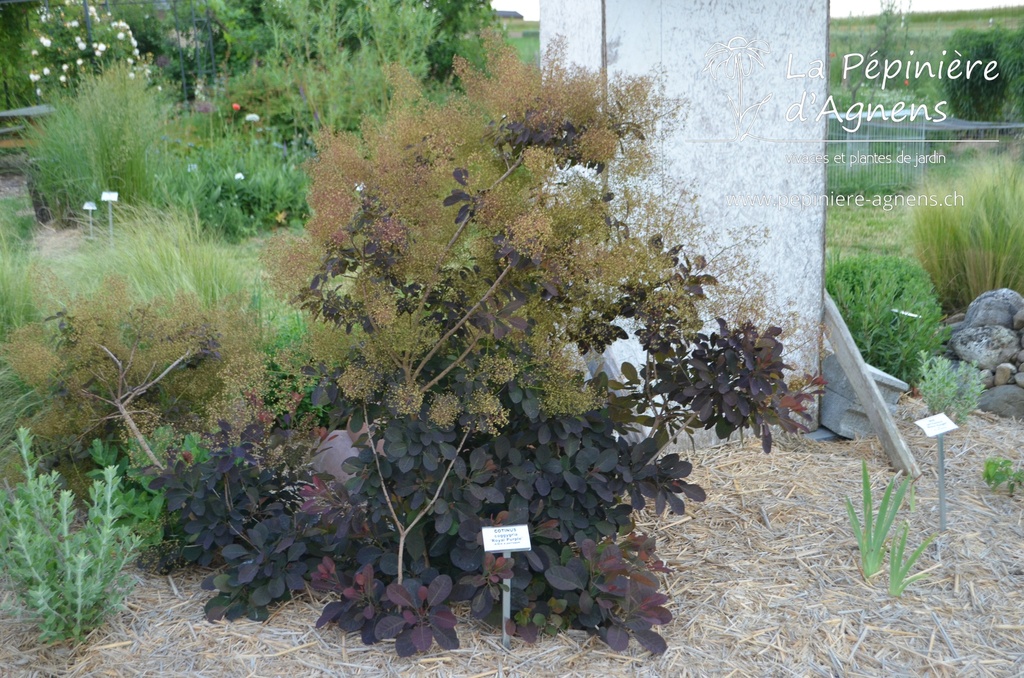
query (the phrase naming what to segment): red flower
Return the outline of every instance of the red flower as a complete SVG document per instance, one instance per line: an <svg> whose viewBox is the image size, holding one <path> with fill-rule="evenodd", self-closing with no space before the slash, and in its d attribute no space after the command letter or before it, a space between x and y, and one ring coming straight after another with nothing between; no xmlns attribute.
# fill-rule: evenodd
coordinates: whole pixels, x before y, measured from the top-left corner
<svg viewBox="0 0 1024 678"><path fill-rule="evenodd" d="M909 79L905 79L904 81L904 85L907 86L909 86Z"/></svg>
<svg viewBox="0 0 1024 678"><path fill-rule="evenodd" d="M237 103L232 103L232 109L235 111L239 111L241 108L241 106Z"/></svg>

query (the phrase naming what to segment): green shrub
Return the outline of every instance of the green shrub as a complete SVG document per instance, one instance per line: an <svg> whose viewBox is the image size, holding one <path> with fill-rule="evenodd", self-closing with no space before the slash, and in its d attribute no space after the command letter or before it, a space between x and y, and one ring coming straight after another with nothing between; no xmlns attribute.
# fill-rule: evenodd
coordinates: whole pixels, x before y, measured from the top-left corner
<svg viewBox="0 0 1024 678"><path fill-rule="evenodd" d="M942 313L927 275L915 262L900 257L865 254L846 258L830 257L826 271L826 284L866 362L908 383L916 383L919 369L918 356L921 351L935 353L942 344L943 336L939 323Z"/></svg>
<svg viewBox="0 0 1024 678"><path fill-rule="evenodd" d="M1004 53L1000 46L1011 37L1003 29L990 29L980 31L962 29L954 32L945 48L947 63L955 58L954 53L960 55L963 62L981 61L981 67L973 70L969 79L961 69L960 77L943 79L945 95L949 103L949 112L952 116L968 120L985 121L1000 121L1007 99L1008 79L1004 73L993 79L982 77L985 65L991 61L999 62Z"/></svg>
<svg viewBox="0 0 1024 678"><path fill-rule="evenodd" d="M963 198L961 206L918 206L912 210L911 238L916 256L933 281L943 307L948 311L961 310L980 294L993 289L1008 288L1024 293L1024 224L1019 217L1024 211L1024 174L1019 163L999 157L968 164L954 179L927 183L922 192L942 196L957 194Z"/></svg>
<svg viewBox="0 0 1024 678"><path fill-rule="evenodd" d="M310 155L302 146L288 148L281 144L268 142L255 137L255 124L242 121L241 125L250 125L250 130L226 128L222 135L207 142L169 145L160 174L161 188L167 203L196 213L202 225L212 233L234 241L279 227L300 226L309 215L306 197L308 178L301 166ZM234 135L254 135L248 139Z"/></svg>
<svg viewBox="0 0 1024 678"><path fill-rule="evenodd" d="M0 550L4 555L1 563L15 595L25 610L37 618L42 641L80 639L118 609L131 584L131 579L121 572L136 552L138 541L127 528L116 526L122 510L116 499L118 484L114 467L106 468L102 479L93 482L87 518L81 527L77 527L78 517L71 491L58 491L61 477L56 472L39 476L30 457L31 436L25 428L18 435L21 454L25 465L26 480L12 490L0 493Z"/></svg>
<svg viewBox="0 0 1024 678"><path fill-rule="evenodd" d="M1002 484L1006 484L1008 493L1013 496L1017 488L1024 485L1024 468L1014 469L1011 460L1000 457L987 458L983 470L983 479L992 491L996 491Z"/></svg>
<svg viewBox="0 0 1024 678"><path fill-rule="evenodd" d="M333 131L356 130L364 115L378 116L386 110L390 95L387 73L391 63L407 71L420 81L427 79L430 65L426 56L438 31L436 12L423 4L373 0L355 3L350 0L293 0L278 5L273 16L273 46L258 65L254 64L228 83L226 93L229 100L261 115L267 124L309 132L325 127Z"/></svg>
<svg viewBox="0 0 1024 678"><path fill-rule="evenodd" d="M923 351L920 355L921 370L921 378L918 386L931 414L945 413L959 424L963 423L969 413L978 407L979 399L984 389L979 371L970 365L961 363L958 367L954 367L952 361L940 356L933 356Z"/></svg>
<svg viewBox="0 0 1024 678"><path fill-rule="evenodd" d="M159 139L166 116L165 106L157 92L149 88L143 77L133 77L132 72L122 67L112 67L101 75L84 77L75 97L56 101L54 113L42 119L41 124L30 131L32 172L36 185L56 218L63 221L79 211L85 201L99 202L101 191L118 191L121 204L142 204L154 198L154 170L152 149Z"/></svg>

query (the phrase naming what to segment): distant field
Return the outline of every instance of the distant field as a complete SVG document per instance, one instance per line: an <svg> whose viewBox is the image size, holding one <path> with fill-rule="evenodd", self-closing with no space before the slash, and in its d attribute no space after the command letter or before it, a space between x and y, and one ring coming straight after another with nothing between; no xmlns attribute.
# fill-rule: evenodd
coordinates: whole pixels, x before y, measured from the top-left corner
<svg viewBox="0 0 1024 678"><path fill-rule="evenodd" d="M539 22L531 21L510 20L502 22L508 40L517 50L521 59L525 62L539 64Z"/></svg>

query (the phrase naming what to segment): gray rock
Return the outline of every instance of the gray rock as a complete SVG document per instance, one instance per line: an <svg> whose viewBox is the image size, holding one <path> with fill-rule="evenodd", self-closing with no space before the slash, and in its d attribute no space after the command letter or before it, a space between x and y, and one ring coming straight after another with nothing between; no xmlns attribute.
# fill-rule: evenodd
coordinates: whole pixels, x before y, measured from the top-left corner
<svg viewBox="0 0 1024 678"><path fill-rule="evenodd" d="M980 376L983 387L987 389L994 387L994 375L993 370L985 369L980 371Z"/></svg>
<svg viewBox="0 0 1024 678"><path fill-rule="evenodd" d="M1018 353L1015 359L1015 362L1019 364L1024 363L1024 351L1020 351L1022 352Z"/></svg>
<svg viewBox="0 0 1024 678"><path fill-rule="evenodd" d="M1003 288L982 293L969 305L960 332L970 328L992 325L996 325L1011 329L1014 325L1014 318L1024 307L1024 297L1013 290L1007 288Z"/></svg>
<svg viewBox="0 0 1024 678"><path fill-rule="evenodd" d="M1024 309L1022 309L1016 313L1013 318L1013 328L1015 331L1019 331L1024 328Z"/></svg>
<svg viewBox="0 0 1024 678"><path fill-rule="evenodd" d="M979 399L979 409L1005 417L1011 417L1017 419L1024 419L1024 389L1015 385L1005 385L985 391Z"/></svg>
<svg viewBox="0 0 1024 678"><path fill-rule="evenodd" d="M1018 387L1024 387L1024 373L1020 372L1014 375L1014 381Z"/></svg>
<svg viewBox="0 0 1024 678"><path fill-rule="evenodd" d="M949 346L961 360L974 363L978 367L984 369L994 369L996 365L1006 361L1019 351L1019 341L1016 333L1005 327L994 325L966 328L957 333L949 340Z"/></svg>
<svg viewBox="0 0 1024 678"><path fill-rule="evenodd" d="M965 317L965 313L956 313L944 319L942 322L948 326L952 326L960 323L964 321Z"/></svg>
<svg viewBox="0 0 1024 678"><path fill-rule="evenodd" d="M997 387L1010 383L1016 372L1015 366L1011 363L1001 363L995 368L994 375L994 385Z"/></svg>

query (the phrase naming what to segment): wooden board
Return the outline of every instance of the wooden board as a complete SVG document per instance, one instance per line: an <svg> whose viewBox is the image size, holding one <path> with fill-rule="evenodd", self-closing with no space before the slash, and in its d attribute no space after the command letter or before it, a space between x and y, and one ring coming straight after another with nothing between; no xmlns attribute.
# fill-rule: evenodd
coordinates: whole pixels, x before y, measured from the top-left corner
<svg viewBox="0 0 1024 678"><path fill-rule="evenodd" d="M910 450L901 436L876 384L869 374L865 363L837 307L826 291L824 297L824 323L830 334L830 341L840 366L847 377L856 395L880 441L892 465L912 478L918 477L921 472Z"/></svg>

